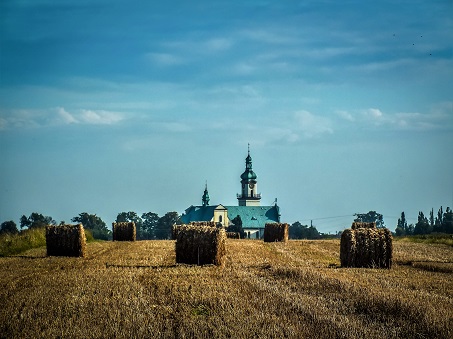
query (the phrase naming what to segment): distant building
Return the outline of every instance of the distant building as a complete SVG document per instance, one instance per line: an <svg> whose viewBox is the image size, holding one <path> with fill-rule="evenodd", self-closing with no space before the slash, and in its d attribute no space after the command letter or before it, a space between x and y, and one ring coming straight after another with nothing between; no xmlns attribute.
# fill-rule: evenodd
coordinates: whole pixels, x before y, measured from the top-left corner
<svg viewBox="0 0 453 339"><path fill-rule="evenodd" d="M280 222L280 210L276 199L274 204L270 206L260 206L261 194L257 192L257 177L252 168L252 159L250 155L250 149L246 159L246 165L244 173L240 176L241 180L241 193L237 194L238 206L209 205L210 198L206 184L201 206L189 206L181 217L182 223L188 223L198 221L213 221L222 224L225 228L229 226L234 218L239 215L242 221L242 226L244 230L249 238L263 238L265 223Z"/></svg>

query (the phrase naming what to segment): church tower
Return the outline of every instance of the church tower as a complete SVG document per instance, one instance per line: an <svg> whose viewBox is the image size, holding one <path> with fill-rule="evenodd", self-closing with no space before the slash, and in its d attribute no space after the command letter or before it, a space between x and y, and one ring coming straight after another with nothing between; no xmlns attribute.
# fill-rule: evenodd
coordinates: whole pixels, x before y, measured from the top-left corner
<svg viewBox="0 0 453 339"><path fill-rule="evenodd" d="M256 174L252 171L252 159L250 155L250 148L248 144L248 155L246 159L246 167L244 172L241 176L241 193L237 195L238 202L239 206L260 206L261 194L257 193L257 178Z"/></svg>
<svg viewBox="0 0 453 339"><path fill-rule="evenodd" d="M207 185L207 181L206 183L204 193L202 197L202 206L205 207L209 205L210 198L208 192Z"/></svg>

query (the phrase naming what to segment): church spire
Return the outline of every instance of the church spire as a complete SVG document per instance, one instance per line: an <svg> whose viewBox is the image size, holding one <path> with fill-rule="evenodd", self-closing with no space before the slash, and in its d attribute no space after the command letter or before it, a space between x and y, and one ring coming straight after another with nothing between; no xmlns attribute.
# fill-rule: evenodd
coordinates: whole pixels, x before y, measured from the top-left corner
<svg viewBox="0 0 453 339"><path fill-rule="evenodd" d="M237 195L239 204L239 206L259 206L260 204L261 195L257 191L257 176L254 172L252 168L252 158L250 154L250 144L248 144L248 154L246 158L246 163L245 170L240 177L241 179L241 193Z"/></svg>
<svg viewBox="0 0 453 339"><path fill-rule="evenodd" d="M209 204L210 197L209 197L207 185L207 181L206 181L204 193L202 197L202 206L208 206Z"/></svg>

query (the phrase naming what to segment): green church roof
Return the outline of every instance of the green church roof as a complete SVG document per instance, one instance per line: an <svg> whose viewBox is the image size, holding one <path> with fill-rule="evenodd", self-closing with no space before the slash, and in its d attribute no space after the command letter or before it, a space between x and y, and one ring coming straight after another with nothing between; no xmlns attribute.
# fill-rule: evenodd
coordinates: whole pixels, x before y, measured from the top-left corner
<svg viewBox="0 0 453 339"><path fill-rule="evenodd" d="M279 222L280 218L279 208L276 204L272 206L225 206L228 211L228 217L230 221L238 215L241 217L242 223L242 228L253 229L264 228L266 223L270 223Z"/></svg>
<svg viewBox="0 0 453 339"><path fill-rule="evenodd" d="M194 221L211 221L214 215L214 211L217 206L211 206L207 205L209 206L190 206L181 217L181 221L186 224L187 224Z"/></svg>
<svg viewBox="0 0 453 339"><path fill-rule="evenodd" d="M243 228L254 229L264 228L266 223L280 222L280 215L279 208L276 204L272 206L223 206L227 209L228 217L230 221L238 215L241 217ZM190 206L181 217L181 221L184 223L188 223L198 221L212 221L214 214L214 210L222 205L215 206Z"/></svg>

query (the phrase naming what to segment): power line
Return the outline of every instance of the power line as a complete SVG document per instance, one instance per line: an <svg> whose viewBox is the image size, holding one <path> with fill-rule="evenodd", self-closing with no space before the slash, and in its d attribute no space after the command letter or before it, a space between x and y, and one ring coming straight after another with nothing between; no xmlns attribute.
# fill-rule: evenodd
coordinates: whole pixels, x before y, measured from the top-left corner
<svg viewBox="0 0 453 339"><path fill-rule="evenodd" d="M317 220L332 219L337 218L350 217L354 217L354 215L341 215L343 216L338 216L322 217L317 218L303 219L299 221L313 221Z"/></svg>

